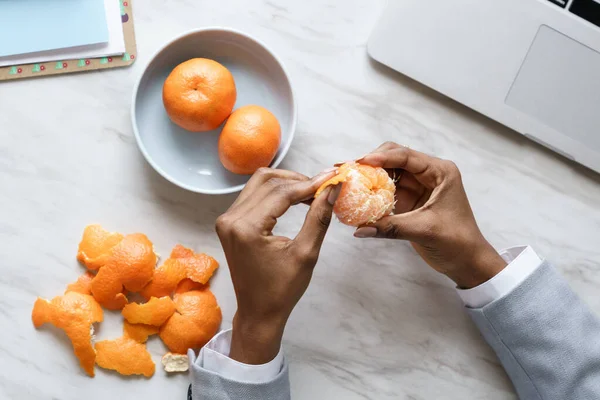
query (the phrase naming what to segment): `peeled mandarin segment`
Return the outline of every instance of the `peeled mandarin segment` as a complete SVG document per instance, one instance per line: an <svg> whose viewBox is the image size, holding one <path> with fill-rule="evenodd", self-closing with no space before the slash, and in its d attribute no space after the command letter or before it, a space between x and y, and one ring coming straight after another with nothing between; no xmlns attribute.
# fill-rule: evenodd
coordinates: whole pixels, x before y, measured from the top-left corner
<svg viewBox="0 0 600 400"><path fill-rule="evenodd" d="M144 298L169 296L173 293L179 283L186 278L198 283L203 284L207 283L219 265L215 259L203 253L196 253L178 244L173 250L170 258L166 260L160 267L155 270L153 280L140 292Z"/></svg>
<svg viewBox="0 0 600 400"><path fill-rule="evenodd" d="M96 352L96 364L101 367L107 369L114 370L123 375L143 375L150 378L155 372L155 366L150 354L147 350L145 344L140 343L129 337L124 336L114 340L108 340L97 342L95 346Z"/></svg>
<svg viewBox="0 0 600 400"><path fill-rule="evenodd" d="M95 275L89 272L85 273L78 278L76 282L69 284L66 289L65 293L70 292L76 292L84 294L91 295L92 294L91 289L91 283Z"/></svg>
<svg viewBox="0 0 600 400"><path fill-rule="evenodd" d="M179 354L175 354L168 352L161 358L161 362L163 366L165 371L170 373L173 372L183 372L188 371L189 367L189 360L187 355Z"/></svg>
<svg viewBox="0 0 600 400"><path fill-rule="evenodd" d="M74 349L75 354L78 358L81 366L89 376L94 376L94 364L96 356L94 349L91 343L92 328L92 324L103 320L103 312L100 306L92 296L87 295L75 292L69 292L62 296L58 296L49 301L39 298L35 302L32 312L32 320L36 329L46 323L50 323L65 332L71 341Z"/></svg>
<svg viewBox="0 0 600 400"><path fill-rule="evenodd" d="M222 318L221 311L214 296L207 287L206 289L187 292L175 295L174 300L177 310L160 329L159 336L172 353L185 354L189 348L197 349L205 345L218 331Z"/></svg>
<svg viewBox="0 0 600 400"><path fill-rule="evenodd" d="M133 339L140 343L145 343L150 335L158 334L159 330L159 326L155 326L140 324L132 324L126 321L124 321L123 335Z"/></svg>
<svg viewBox="0 0 600 400"><path fill-rule="evenodd" d="M105 265L101 267L93 280L91 289L94 296L104 307L115 310L120 309L127 303L127 299L123 293L124 289L134 292L141 290L153 277L156 259L153 246L149 239L143 234L132 234L124 237L118 245L111 249L111 254L107 259Z"/></svg>
<svg viewBox="0 0 600 400"><path fill-rule="evenodd" d="M175 305L173 301L170 297L166 296L160 298L152 297L147 303L143 304L131 303L125 306L122 311L122 314L127 321L133 324L143 324L157 326L162 325L175 311Z"/></svg>
<svg viewBox="0 0 600 400"><path fill-rule="evenodd" d="M109 254L111 249L119 243L124 237L119 233L112 233L105 230L99 225L89 225L84 230L83 236L78 248L77 259L89 269L96 270L105 264L105 259Z"/></svg>
<svg viewBox="0 0 600 400"><path fill-rule="evenodd" d="M392 212L395 202L395 183L383 168L369 166L351 162L343 165L338 169L338 174L320 187L315 196L317 196L328 186L342 183L342 187L334 207L334 211L339 220L346 225L357 226L375 222Z"/></svg>

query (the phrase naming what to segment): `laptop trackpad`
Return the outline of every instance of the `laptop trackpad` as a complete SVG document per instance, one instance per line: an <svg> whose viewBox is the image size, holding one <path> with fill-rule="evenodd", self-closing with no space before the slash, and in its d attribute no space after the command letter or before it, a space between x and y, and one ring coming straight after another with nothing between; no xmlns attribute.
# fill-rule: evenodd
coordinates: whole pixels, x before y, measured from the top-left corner
<svg viewBox="0 0 600 400"><path fill-rule="evenodd" d="M539 30L506 99L506 104L527 114L544 124L600 152L600 54L580 43L543 24Z"/></svg>

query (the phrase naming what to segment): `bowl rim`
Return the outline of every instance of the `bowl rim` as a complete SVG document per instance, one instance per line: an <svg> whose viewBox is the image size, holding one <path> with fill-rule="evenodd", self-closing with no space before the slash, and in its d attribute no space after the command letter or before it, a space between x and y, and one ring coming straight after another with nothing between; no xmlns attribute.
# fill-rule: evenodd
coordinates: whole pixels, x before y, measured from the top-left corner
<svg viewBox="0 0 600 400"><path fill-rule="evenodd" d="M177 41L185 37L201 33L216 32L225 32L234 34L250 40L257 44L270 54L282 70L289 87L291 95L292 115L290 127L291 130L288 142L281 148L279 157L273 161L270 167L275 168L281 163L287 154L290 148L294 138L297 125L297 104L294 89L288 72L282 60L262 41L244 32L233 28L216 26L208 27L189 30L174 37L156 50L145 64L136 80L133 91L130 113L131 115L131 121L137 145L146 160L153 168L157 172L164 178L173 184L187 190L197 193L213 195L217 195L235 193L241 191L247 183L242 184L222 189L207 189L195 187L184 183L176 179L161 168L152 158L145 147L139 133L137 122L136 108L137 96L142 79L149 67L154 61L160 53Z"/></svg>

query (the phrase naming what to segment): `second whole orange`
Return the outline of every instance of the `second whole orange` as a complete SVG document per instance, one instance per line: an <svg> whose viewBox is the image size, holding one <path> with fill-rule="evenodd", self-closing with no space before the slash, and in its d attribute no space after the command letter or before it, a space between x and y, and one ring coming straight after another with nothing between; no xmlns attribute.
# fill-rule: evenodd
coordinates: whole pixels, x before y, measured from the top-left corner
<svg viewBox="0 0 600 400"><path fill-rule="evenodd" d="M254 173L259 168L269 166L275 157L281 141L281 128L277 119L271 112L264 108L256 105L248 105L238 109L230 116L223 129L219 138L218 149L220 161L226 169L236 174L248 175Z"/></svg>
<svg viewBox="0 0 600 400"><path fill-rule="evenodd" d="M175 67L166 80L163 87L163 103L170 120L184 129L194 132L201 132L213 130L220 126L231 113L236 101L237 93L233 76L229 70L221 64L213 60L201 58L195 58L184 62Z"/></svg>

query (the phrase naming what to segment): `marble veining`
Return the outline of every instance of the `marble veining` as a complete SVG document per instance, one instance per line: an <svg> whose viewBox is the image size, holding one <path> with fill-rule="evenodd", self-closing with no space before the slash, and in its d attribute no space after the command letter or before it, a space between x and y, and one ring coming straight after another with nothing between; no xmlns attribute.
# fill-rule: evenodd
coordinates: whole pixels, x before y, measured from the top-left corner
<svg viewBox="0 0 600 400"><path fill-rule="evenodd" d="M513 132L403 76L373 62L366 55L366 40L386 2L382 0L159 1L143 0L134 3L139 58L132 68L1 83L0 93L0 399L117 399L130 397L184 399L187 388L186 375L168 376L158 368L154 379L126 378L98 369L96 379L89 379L79 368L66 339L51 329L34 330L29 315L36 295L48 297L61 293L82 269L75 260L76 247L84 225L97 221L112 230L146 232L163 255L178 242L212 254L223 264L212 285L224 312L224 329L230 326L235 307L235 298L213 224L236 196L213 197L191 194L166 182L145 163L135 144L129 118L131 91L144 63L167 40L185 30L214 25L230 26L259 37L282 58L291 75L299 106L297 137L283 166L311 175L336 162L353 158L389 139L456 161L462 171L467 191L483 231L497 248L528 243L557 266L594 311L600 313L600 247L600 176L561 158ZM515 394L500 365L464 312L450 282L427 268L407 243L353 239L349 228L334 223L327 239L311 287L291 317L283 345L290 360L293 399L515 399ZM293 235L298 230L305 210L295 209L280 220L279 233ZM117 337L121 330L120 315L109 313L97 333L99 339ZM155 338L148 345L155 361L159 363L165 347Z"/></svg>

